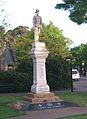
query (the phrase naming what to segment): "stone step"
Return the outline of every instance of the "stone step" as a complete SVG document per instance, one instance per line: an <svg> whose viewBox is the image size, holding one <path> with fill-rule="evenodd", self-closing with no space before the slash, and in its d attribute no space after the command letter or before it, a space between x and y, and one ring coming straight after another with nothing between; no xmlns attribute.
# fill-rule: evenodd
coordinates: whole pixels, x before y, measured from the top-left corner
<svg viewBox="0 0 87 119"><path fill-rule="evenodd" d="M33 98L39 98L50 97L54 97L54 93L37 93L39 94L32 93L28 93L27 96Z"/></svg>
<svg viewBox="0 0 87 119"><path fill-rule="evenodd" d="M25 101L33 103L37 103L48 102L54 102L59 101L59 97L55 96L51 97L46 97L38 98L34 98L26 96L24 97L24 101Z"/></svg>

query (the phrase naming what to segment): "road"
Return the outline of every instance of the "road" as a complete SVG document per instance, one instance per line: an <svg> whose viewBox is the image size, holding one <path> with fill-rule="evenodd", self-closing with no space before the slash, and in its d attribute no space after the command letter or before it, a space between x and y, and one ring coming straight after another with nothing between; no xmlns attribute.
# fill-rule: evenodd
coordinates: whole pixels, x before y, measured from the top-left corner
<svg viewBox="0 0 87 119"><path fill-rule="evenodd" d="M85 92L87 92L87 77L81 77L79 81L73 81L73 85L74 91Z"/></svg>

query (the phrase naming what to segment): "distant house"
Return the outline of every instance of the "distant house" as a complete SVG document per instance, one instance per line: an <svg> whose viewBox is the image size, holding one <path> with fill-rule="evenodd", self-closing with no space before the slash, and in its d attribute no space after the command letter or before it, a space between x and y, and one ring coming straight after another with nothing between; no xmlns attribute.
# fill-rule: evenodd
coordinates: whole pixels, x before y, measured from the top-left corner
<svg viewBox="0 0 87 119"><path fill-rule="evenodd" d="M10 49L9 48L5 48L7 49L0 50L0 71L12 70L16 68L13 67L15 67L14 63L15 64L14 58Z"/></svg>

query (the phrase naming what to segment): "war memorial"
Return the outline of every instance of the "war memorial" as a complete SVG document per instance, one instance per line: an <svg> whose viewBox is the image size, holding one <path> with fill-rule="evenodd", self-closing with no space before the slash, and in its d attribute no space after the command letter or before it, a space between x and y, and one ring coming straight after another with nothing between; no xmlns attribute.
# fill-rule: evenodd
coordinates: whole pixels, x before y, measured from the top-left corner
<svg viewBox="0 0 87 119"><path fill-rule="evenodd" d="M45 65L47 56L48 58L49 51L47 50L44 42L39 42L39 39L40 33L42 29L42 18L43 17L39 16L39 11L37 8L35 12L37 14L33 17L33 21L34 37L34 41L33 41L31 50L29 51L29 55L30 55L33 61L33 83L31 87L31 91L26 95L23 97L23 101L13 104L9 105L13 108L24 111L26 111L41 110L48 109L61 108L66 107L70 107L75 106L74 104L60 100L58 96L54 96L56 95L52 92L50 92L50 88L48 84L47 85L46 73L46 69Z"/></svg>

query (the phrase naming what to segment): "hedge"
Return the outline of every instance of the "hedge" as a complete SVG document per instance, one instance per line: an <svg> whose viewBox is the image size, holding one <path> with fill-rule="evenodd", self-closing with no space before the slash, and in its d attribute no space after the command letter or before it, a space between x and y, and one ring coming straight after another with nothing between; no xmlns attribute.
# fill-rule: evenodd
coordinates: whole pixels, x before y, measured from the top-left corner
<svg viewBox="0 0 87 119"><path fill-rule="evenodd" d="M26 69L22 67L22 66L24 66L24 62L23 65L21 65L21 68L19 68L19 70L20 71L22 71L24 72L12 71L0 72L0 92L19 92L30 91L32 83L33 76L32 71L32 69L31 64L29 68L30 68L30 73L27 71L26 71L27 67ZM60 58L61 59L55 58L48 58L46 64L46 73L48 85L50 86L51 90L60 90L70 88L70 78L69 69L70 71L69 65L66 61ZM25 65L28 66L28 65L29 64ZM23 73L26 72L27 72L28 73ZM22 70L21 70L20 69L24 69Z"/></svg>
<svg viewBox="0 0 87 119"><path fill-rule="evenodd" d="M47 75L47 79L49 87L50 85L51 90L62 90L70 88L70 70L69 63L64 60L65 59L59 58L49 58L46 63Z"/></svg>
<svg viewBox="0 0 87 119"><path fill-rule="evenodd" d="M32 80L31 82L32 76L30 75L25 73L13 71L4 71L0 72L0 91L1 93L6 92L19 92L30 91L31 84Z"/></svg>

